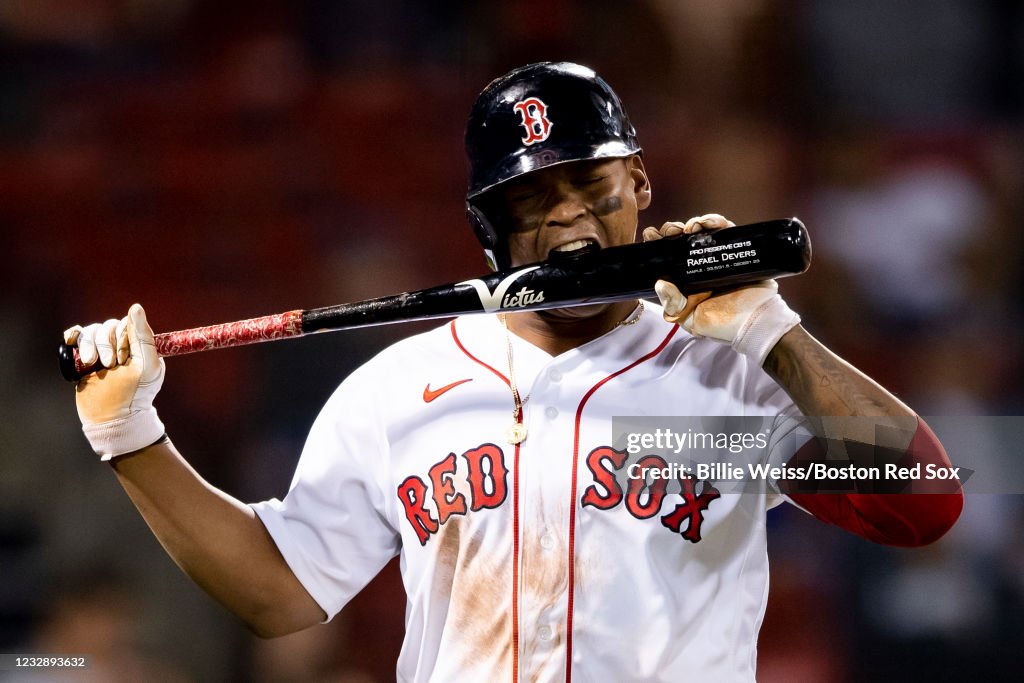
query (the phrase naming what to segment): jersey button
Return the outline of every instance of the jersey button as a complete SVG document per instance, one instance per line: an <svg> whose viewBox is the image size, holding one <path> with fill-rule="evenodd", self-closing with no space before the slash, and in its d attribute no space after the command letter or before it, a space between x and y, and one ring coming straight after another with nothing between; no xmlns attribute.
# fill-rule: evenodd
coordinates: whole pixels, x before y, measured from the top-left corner
<svg viewBox="0 0 1024 683"><path fill-rule="evenodd" d="M554 538L550 532L543 534L540 540L540 545L546 550L551 550L555 547L555 542Z"/></svg>
<svg viewBox="0 0 1024 683"><path fill-rule="evenodd" d="M561 381L563 377L562 373L557 369L552 369L549 373L549 377L551 381L556 383Z"/></svg>
<svg viewBox="0 0 1024 683"><path fill-rule="evenodd" d="M553 633L552 629L548 626L543 626L538 629L538 636L541 641L550 641L552 637Z"/></svg>
<svg viewBox="0 0 1024 683"><path fill-rule="evenodd" d="M545 416L550 420L554 420L558 416L559 412L557 408L553 406L548 406L545 410Z"/></svg>

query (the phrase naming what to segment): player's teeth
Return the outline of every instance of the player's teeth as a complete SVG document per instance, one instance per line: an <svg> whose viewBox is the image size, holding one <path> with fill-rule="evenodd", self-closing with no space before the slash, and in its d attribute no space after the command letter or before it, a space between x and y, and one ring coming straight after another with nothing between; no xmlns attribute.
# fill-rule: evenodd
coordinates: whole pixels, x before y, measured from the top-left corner
<svg viewBox="0 0 1024 683"><path fill-rule="evenodd" d="M591 241L589 240L578 240L556 248L556 251L563 252L571 251L583 248Z"/></svg>

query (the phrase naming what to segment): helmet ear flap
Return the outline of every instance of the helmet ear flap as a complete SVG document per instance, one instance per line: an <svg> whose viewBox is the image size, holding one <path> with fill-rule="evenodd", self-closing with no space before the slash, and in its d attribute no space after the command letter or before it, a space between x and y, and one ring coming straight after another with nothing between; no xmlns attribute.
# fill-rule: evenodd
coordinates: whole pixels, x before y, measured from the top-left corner
<svg viewBox="0 0 1024 683"><path fill-rule="evenodd" d="M507 244L483 211L468 201L466 205L467 217L475 235L483 247L486 259L490 268L496 271L508 266Z"/></svg>

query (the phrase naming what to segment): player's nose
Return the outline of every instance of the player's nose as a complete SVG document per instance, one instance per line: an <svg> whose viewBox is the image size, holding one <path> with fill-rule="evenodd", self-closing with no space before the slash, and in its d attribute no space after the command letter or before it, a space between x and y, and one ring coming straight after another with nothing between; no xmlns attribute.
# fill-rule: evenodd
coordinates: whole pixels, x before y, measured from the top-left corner
<svg viewBox="0 0 1024 683"><path fill-rule="evenodd" d="M579 192L571 188L558 188L552 192L545 222L545 226L552 227L571 225L586 215L587 207Z"/></svg>

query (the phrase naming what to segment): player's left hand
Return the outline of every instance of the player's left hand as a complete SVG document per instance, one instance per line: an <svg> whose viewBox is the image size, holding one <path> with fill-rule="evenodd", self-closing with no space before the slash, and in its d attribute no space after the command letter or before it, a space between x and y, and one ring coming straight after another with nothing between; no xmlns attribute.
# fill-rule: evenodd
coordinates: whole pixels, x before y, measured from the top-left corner
<svg viewBox="0 0 1024 683"><path fill-rule="evenodd" d="M660 279L654 287L664 309L664 316L667 321L679 323L688 332L696 336L709 338L729 344L738 352L751 357L760 367L771 350L783 335L800 322L800 316L789 308L778 293L778 286L775 280L765 280L742 287L718 292L706 291L684 296L673 283ZM685 223L666 222L660 228L648 227L642 233L645 242L681 234L694 234L704 230L715 230L734 227L734 223L716 213L692 218Z"/></svg>

